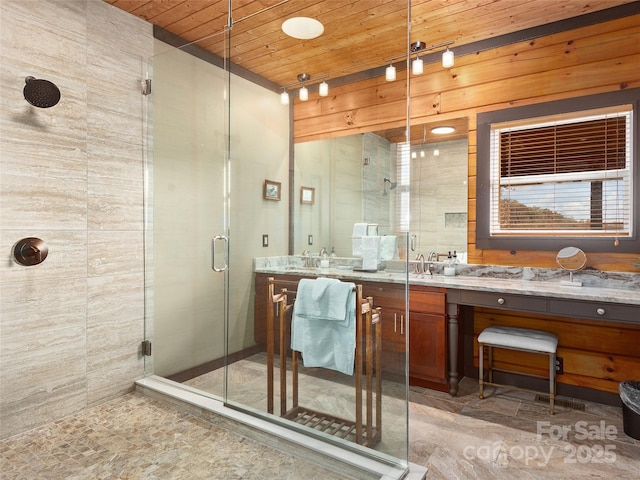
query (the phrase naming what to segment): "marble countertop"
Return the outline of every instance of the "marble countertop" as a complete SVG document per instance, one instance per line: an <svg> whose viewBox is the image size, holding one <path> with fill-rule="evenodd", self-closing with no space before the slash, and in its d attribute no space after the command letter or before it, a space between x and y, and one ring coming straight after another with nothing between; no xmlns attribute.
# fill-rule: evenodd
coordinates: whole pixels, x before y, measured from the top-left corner
<svg viewBox="0 0 640 480"><path fill-rule="evenodd" d="M619 272L603 272L590 270L574 273L574 280L582 282L582 286L564 285L569 279L569 273L559 269L543 269L524 267L511 267L476 265L459 265L455 268L459 274L452 276L444 276L436 264L435 275L420 274L382 270L375 272L357 271L357 266L349 265L349 261L336 260L329 269L303 267L302 257L292 256L290 257L270 257L256 258L254 262L254 270L258 273L332 277L352 281L404 283L408 280L410 284L455 289L567 299L635 305L640 305L640 274Z"/></svg>

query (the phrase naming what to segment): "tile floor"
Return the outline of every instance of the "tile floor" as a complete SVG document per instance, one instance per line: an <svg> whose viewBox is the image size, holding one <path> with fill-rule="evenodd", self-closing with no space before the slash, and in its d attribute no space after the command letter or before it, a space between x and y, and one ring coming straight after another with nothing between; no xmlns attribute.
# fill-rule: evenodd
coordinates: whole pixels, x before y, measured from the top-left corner
<svg viewBox="0 0 640 480"><path fill-rule="evenodd" d="M117 479L138 480L211 479L232 480L236 479L259 480L273 479L294 480L303 477L309 480L342 480L344 476L246 438L177 409L173 406L134 392L72 416L0 442L0 479L5 480L108 480Z"/></svg>
<svg viewBox="0 0 640 480"><path fill-rule="evenodd" d="M460 385L459 395L453 399L448 394L411 387L410 392L410 461L429 467L427 479L498 479L509 480L570 479L593 479L640 480L640 441L624 435L621 408L576 400L585 406L584 412L559 405L554 416L548 415L548 403L535 401L535 395L520 391L488 389L484 400L479 400L477 380L464 378Z"/></svg>
<svg viewBox="0 0 640 480"><path fill-rule="evenodd" d="M35 430L0 441L0 470L2 480L113 479L261 479L345 479L349 477L279 451L186 413L169 404L155 400L138 393L132 393ZM427 479L500 479L504 480L575 479L595 479L640 480L640 442L623 434L620 408L585 402L584 412L559 406L556 416L548 416L546 404L534 400L531 394L503 390L480 401L477 396L477 381L464 378L458 397L419 388L410 388L410 461L428 467Z"/></svg>

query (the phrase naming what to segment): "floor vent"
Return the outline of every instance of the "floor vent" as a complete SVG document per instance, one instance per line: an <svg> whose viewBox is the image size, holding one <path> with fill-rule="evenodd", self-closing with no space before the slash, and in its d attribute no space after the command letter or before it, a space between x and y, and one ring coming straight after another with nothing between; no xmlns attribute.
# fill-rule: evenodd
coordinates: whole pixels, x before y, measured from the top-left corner
<svg viewBox="0 0 640 480"><path fill-rule="evenodd" d="M585 404L577 402L571 400L555 399L555 405L564 407L569 408L574 410L585 411ZM549 395L536 394L535 401L540 402L549 403Z"/></svg>

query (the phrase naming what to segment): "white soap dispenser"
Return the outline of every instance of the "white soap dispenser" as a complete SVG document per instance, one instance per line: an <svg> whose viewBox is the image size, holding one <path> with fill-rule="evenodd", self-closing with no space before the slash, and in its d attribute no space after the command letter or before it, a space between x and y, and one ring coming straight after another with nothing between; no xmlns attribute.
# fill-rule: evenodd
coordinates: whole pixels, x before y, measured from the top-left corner
<svg viewBox="0 0 640 480"><path fill-rule="evenodd" d="M446 262L444 266L444 275L447 276L455 276L456 272L454 261L454 260L451 254L451 250L450 252L449 250L448 255Z"/></svg>
<svg viewBox="0 0 640 480"><path fill-rule="evenodd" d="M321 269L329 269L330 265L329 256L326 250L326 249L323 248L322 257L321 255L320 265Z"/></svg>

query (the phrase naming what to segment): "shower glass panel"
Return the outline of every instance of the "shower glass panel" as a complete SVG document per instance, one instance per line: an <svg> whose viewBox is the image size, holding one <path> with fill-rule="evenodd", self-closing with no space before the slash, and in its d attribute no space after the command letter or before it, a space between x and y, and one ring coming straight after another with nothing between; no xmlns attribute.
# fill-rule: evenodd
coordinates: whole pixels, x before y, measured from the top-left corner
<svg viewBox="0 0 640 480"><path fill-rule="evenodd" d="M317 232L317 242L307 248L317 255L323 246L353 265L363 261L351 251L354 223L376 225L378 235L396 235L400 254L407 249L407 234L397 226L395 195L379 198L385 189L384 178L393 178L397 160L375 135L366 134L353 145L335 141L329 154L313 144L306 145L309 154L329 163L307 174L294 162L293 105L281 105L281 86L262 78L258 72L242 72L234 68L234 58L257 32L244 31L242 13L237 13L232 28L177 49L173 38L158 39L151 65L153 84L147 190L147 339L152 341L153 351L145 371L180 383L184 388L223 401L226 405L349 450L373 456L403 469L408 465L407 341L406 324L389 345L385 336L373 343L381 346L383 365L375 366L369 358L362 363L364 371L371 367L373 385L380 379L380 395L362 378L363 404L368 390L373 392L373 403L380 399L380 437L364 448L349 433L343 438L291 420L280 414L280 392L290 400L293 385L290 364L285 393L279 381L280 358L274 358L274 409L269 408L267 343L265 339L265 291L255 267L257 258L301 255L296 238ZM321 368L305 368L303 357L299 363L298 402L337 419L356 420L356 376ZM377 283L353 274L345 280L363 286L363 295L373 297L373 307L382 306L381 322L393 328L394 316L407 318L408 276L399 274L392 284ZM270 19L291 17L291 2L280 2L251 16L264 16L263 25L274 25L274 31L260 31L260 37L281 36L280 24ZM398 52L406 51L408 14L399 21ZM300 186L314 188L314 203L301 197ZM294 15L316 17L312 7L301 6ZM349 29L359 25L340 25L342 38L350 38ZM398 82L406 84L406 73L398 72ZM300 216L302 207L313 210L312 215ZM212 270L212 260L219 269L228 265L224 273ZM399 104L400 119L407 109ZM267 193L266 183L278 189ZM226 237L212 245L213 237ZM308 277L316 277L319 271L310 271ZM349 163L339 160L347 154Z"/></svg>
<svg viewBox="0 0 640 480"><path fill-rule="evenodd" d="M371 235L396 237L400 252L406 250L407 234L399 229L395 216L395 194L382 197L384 178L395 178L396 159L388 141L370 131L349 142L334 137L327 148L324 142L297 143L294 121L290 147L287 126L289 111L304 115L304 105L298 99L297 85L289 88L290 106L282 106L280 99L282 86L264 82L262 87L247 83L236 89L231 81L230 162L232 186L230 299L239 299L238 305L230 305L226 403L344 448L365 452L401 465L407 463L408 442L406 324L400 334L400 317L406 320L407 277L398 273L397 283L385 284L352 270L345 277L335 268L328 271L313 267L305 273L286 271L276 275L276 290L280 281L288 281L287 288L297 292L301 277L314 278L328 275L363 287L363 295L373 297L373 306L382 306L380 329L393 328L395 312L399 333L385 346L388 338L381 338L379 369L375 364L375 338L372 330L372 357L362 360L362 377L328 368L305 367L304 356L296 355L298 374L293 375L294 363L291 350L291 309L284 315L283 332L277 327L269 328L267 317L267 274L252 270L253 257L272 257L299 256L308 249L317 261L322 246L330 253L334 246L336 256L331 261L362 268L362 258L353 254L354 224L371 224ZM311 42L330 42L338 48L340 41L357 35L349 29L367 28L361 24L349 24L330 14L318 15L318 7L310 2L300 2L293 11L290 3L282 2L263 12L255 13L251 23L262 16L260 35L246 30L241 15L234 15L235 23L230 33L230 64L253 61L266 76L280 65L265 65L264 42L283 36L281 22L291 17L310 17L325 21L325 34ZM293 62L313 78L329 75L328 84L338 72L319 70L331 66L296 42L287 45ZM349 430L359 414L363 417L363 429L372 424L382 433L365 448L356 441L355 430ZM396 16L398 34L396 52L407 50L408 7L401 18ZM309 102L327 102L326 110L332 110L332 97L318 98L318 82L309 81ZM281 186L278 199L266 198L260 188L266 180ZM380 423L376 425L376 381L380 379ZM356 382L361 381L361 409L356 406ZM367 392L372 392L371 418L367 419ZM307 155L307 165L297 163L304 145ZM286 347L286 362L277 354L281 343ZM406 105L400 105L395 113L401 118L406 114ZM398 72L399 85L406 85L406 72ZM245 92L262 91L262 102L255 101L259 94L248 96ZM360 2L353 2L353 9L367 9ZM271 361L273 365L273 384L269 383ZM268 235L268 247L262 246L263 235ZM372 119L372 124L383 123L387 118ZM366 331L356 340L366 342ZM368 366L374 371L370 378L366 374ZM268 353L271 344L275 350L273 356ZM295 83L295 77L281 84ZM290 306L293 301L292 293L287 299ZM355 52L352 63L359 61ZM286 367L286 378L280 371ZM339 92L334 101L340 103Z"/></svg>

